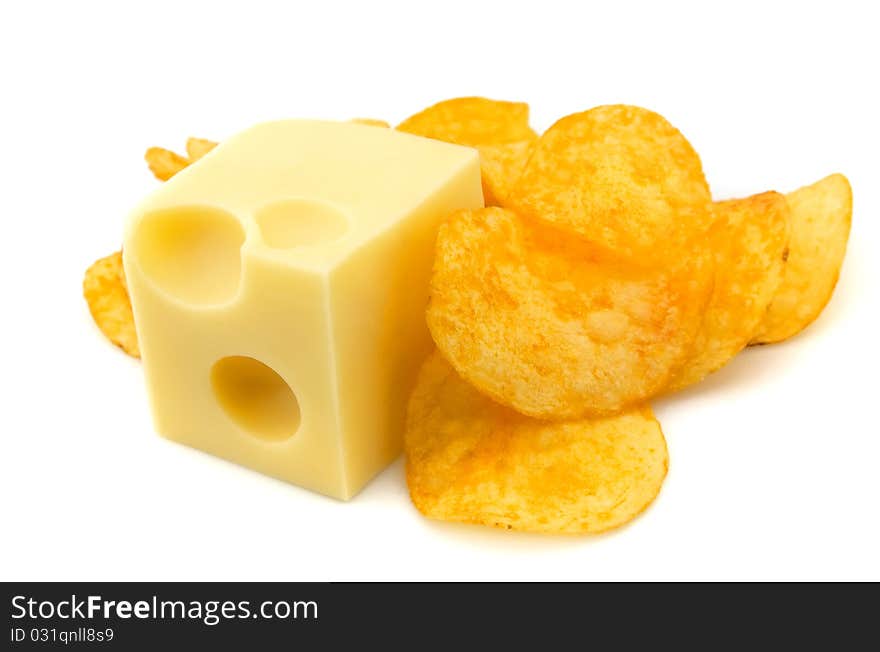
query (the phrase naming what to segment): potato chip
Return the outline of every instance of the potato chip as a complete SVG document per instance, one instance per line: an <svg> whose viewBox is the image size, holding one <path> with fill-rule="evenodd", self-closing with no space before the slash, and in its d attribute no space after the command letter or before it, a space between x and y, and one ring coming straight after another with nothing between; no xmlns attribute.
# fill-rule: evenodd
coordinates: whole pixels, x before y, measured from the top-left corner
<svg viewBox="0 0 880 652"><path fill-rule="evenodd" d="M130 301L125 286L121 252L117 252L95 262L86 272L83 284L83 293L94 321L105 336L131 356L139 358L140 353Z"/></svg>
<svg viewBox="0 0 880 652"><path fill-rule="evenodd" d="M145 154L145 159L150 169L156 178L162 181L166 181L182 170L187 167L190 163L188 159L172 151L159 147L150 147Z"/></svg>
<svg viewBox="0 0 880 652"><path fill-rule="evenodd" d="M667 472L668 458L664 436L649 407L639 407L616 416L591 420L548 422L525 417L486 398L462 380L436 351L423 365L409 404L405 439L406 475L411 497L418 510L430 518L544 533L597 533L623 525L642 512L656 498Z"/></svg>
<svg viewBox="0 0 880 652"><path fill-rule="evenodd" d="M396 128L401 131L460 145L475 147L479 149L484 200L486 205L503 205L512 186L523 170L537 136L528 124L529 109L527 104L492 100L476 97L451 99L436 104L406 120Z"/></svg>
<svg viewBox="0 0 880 652"><path fill-rule="evenodd" d="M542 135L506 204L525 217L548 222L623 257L642 260L675 257L683 246L709 226L711 197L699 157L684 136L661 116L648 110L633 106L614 105L599 107L561 119Z"/></svg>
<svg viewBox="0 0 880 652"><path fill-rule="evenodd" d="M782 282L753 339L753 343L760 344L779 342L799 333L817 318L829 300L835 288L846 251L852 217L852 192L848 180L842 174L833 174L817 182L785 195L791 211L791 235L788 258Z"/></svg>
<svg viewBox="0 0 880 652"><path fill-rule="evenodd" d="M559 238L557 230L518 218L513 212L498 207L455 212L439 230L427 322L437 346L463 378L497 401L530 416L549 418L575 418L608 414L644 401L664 388L672 372L685 362L711 291L712 263L710 250L694 246L692 254L664 268L646 269L623 263L576 238Z"/></svg>
<svg viewBox="0 0 880 652"><path fill-rule="evenodd" d="M351 122L367 126L371 126L385 128L390 128L390 124L383 120L368 118L356 118L351 120Z"/></svg>
<svg viewBox="0 0 880 652"><path fill-rule="evenodd" d="M674 376L670 384L672 390L697 382L723 366L748 344L765 314L781 282L785 267L789 235L789 208L784 196L774 191L742 199L719 202L714 205L715 221L709 232L709 243L715 257L715 280L713 292L694 345L694 355Z"/></svg>
<svg viewBox="0 0 880 652"><path fill-rule="evenodd" d="M491 145L483 145L478 147L480 156L482 183L485 205L490 206L504 206L512 188L524 169L530 155L536 139L525 140Z"/></svg>
<svg viewBox="0 0 880 652"><path fill-rule="evenodd" d="M467 97L447 100L434 105L402 122L396 129L412 134L456 144L474 147L482 145L492 145L533 139L537 135L528 125L529 107L524 103L492 100L479 97Z"/></svg>
<svg viewBox="0 0 880 652"><path fill-rule="evenodd" d="M190 164L195 162L200 159L209 152L216 147L218 143L209 140L192 137L187 140L186 149Z"/></svg>

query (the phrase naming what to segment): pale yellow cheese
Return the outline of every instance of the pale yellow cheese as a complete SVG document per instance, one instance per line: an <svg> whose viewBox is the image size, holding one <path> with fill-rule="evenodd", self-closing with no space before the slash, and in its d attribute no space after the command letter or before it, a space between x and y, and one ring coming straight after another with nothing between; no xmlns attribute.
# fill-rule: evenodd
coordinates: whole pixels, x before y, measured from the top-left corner
<svg viewBox="0 0 880 652"><path fill-rule="evenodd" d="M307 488L347 500L398 455L401 445L407 395L418 367L432 346L424 318L436 228L453 209L482 206L479 160L475 150L364 125L310 121L280 121L259 125L231 138L166 183L132 212L125 229L124 262L156 428L164 436Z"/></svg>

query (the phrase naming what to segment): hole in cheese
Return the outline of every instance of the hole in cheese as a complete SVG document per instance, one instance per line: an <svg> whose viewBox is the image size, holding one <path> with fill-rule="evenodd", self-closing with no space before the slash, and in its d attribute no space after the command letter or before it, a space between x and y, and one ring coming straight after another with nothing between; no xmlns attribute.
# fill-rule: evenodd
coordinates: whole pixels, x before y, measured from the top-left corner
<svg viewBox="0 0 880 652"><path fill-rule="evenodd" d="M211 371L211 383L216 397L226 414L245 431L258 438L271 441L284 440L294 435L300 425L300 409L295 394L279 374L269 367L253 358L241 356L224 357L214 364Z"/></svg>
<svg viewBox="0 0 880 652"><path fill-rule="evenodd" d="M148 213L141 221L134 236L134 255L144 274L164 292L190 304L209 305L226 303L237 295L241 273L241 246L245 239L245 233L237 217L219 209L201 206L185 206Z"/></svg>
<svg viewBox="0 0 880 652"><path fill-rule="evenodd" d="M256 217L265 244L270 247L281 249L328 243L338 239L349 229L349 222L344 214L329 204L312 200L297 199L275 202L265 206L257 212Z"/></svg>

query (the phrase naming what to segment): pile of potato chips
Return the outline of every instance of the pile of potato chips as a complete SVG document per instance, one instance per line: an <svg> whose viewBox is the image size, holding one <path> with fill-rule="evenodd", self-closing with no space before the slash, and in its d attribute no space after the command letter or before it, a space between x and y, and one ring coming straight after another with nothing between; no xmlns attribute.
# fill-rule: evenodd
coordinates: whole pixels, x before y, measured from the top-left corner
<svg viewBox="0 0 880 652"><path fill-rule="evenodd" d="M771 191L740 199L713 201L698 155L683 135L660 115L636 106L609 105L566 116L540 136L530 126L527 104L461 97L434 105L400 123L397 130L478 149L486 209L456 211L440 226L426 320L438 349L423 365L410 400L405 441L408 483L414 505L428 517L538 532L597 533L627 523L653 502L665 478L668 461L665 439L647 401L703 380L748 345L778 342L796 334L817 318L833 292L846 249L853 199L847 178L836 174L786 195ZM107 337L134 356L139 352L118 253L96 263L86 274L85 294L95 320ZM211 150L216 143L190 138L185 157L160 148L150 148L145 158L156 177L164 181ZM383 121L361 119L360 123L387 128Z"/></svg>

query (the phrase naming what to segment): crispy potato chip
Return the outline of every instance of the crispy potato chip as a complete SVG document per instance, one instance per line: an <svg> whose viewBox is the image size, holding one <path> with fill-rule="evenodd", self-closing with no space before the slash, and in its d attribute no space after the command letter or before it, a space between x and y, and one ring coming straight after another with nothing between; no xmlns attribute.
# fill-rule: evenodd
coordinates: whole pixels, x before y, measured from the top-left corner
<svg viewBox="0 0 880 652"><path fill-rule="evenodd" d="M525 103L492 100L479 97L467 97L447 100L434 105L402 122L396 129L412 134L472 147L521 141L535 138L537 134L528 126L529 108Z"/></svg>
<svg viewBox="0 0 880 652"><path fill-rule="evenodd" d="M749 343L781 283L785 267L789 235L789 208L784 196L774 191L742 199L719 202L714 205L715 220L709 232L709 243L715 257L715 280L713 292L694 345L694 355L673 377L669 389L674 390L699 381L724 365Z"/></svg>
<svg viewBox="0 0 880 652"><path fill-rule="evenodd" d="M217 146L217 142L199 138L191 137L187 140L186 149L190 164L195 162L201 158Z"/></svg>
<svg viewBox="0 0 880 652"><path fill-rule="evenodd" d="M525 417L488 399L464 382L436 351L424 364L410 400L405 439L406 475L411 497L418 510L430 518L546 533L596 533L623 525L642 512L656 498L667 472L668 456L664 436L649 407L637 408L619 415L599 419L562 422L547 422Z"/></svg>
<svg viewBox="0 0 880 652"><path fill-rule="evenodd" d="M524 168L537 135L528 125L529 108L527 104L492 100L476 97L468 97L449 100L436 104L404 121L396 128L401 131L465 146L476 147L480 153L483 192L485 205L502 205L516 180Z"/></svg>
<svg viewBox="0 0 880 652"><path fill-rule="evenodd" d="M356 118L351 120L351 122L364 125L385 128L390 128L390 124L383 120L368 118Z"/></svg>
<svg viewBox="0 0 880 652"><path fill-rule="evenodd" d="M427 322L437 346L464 379L497 401L530 416L548 418L576 418L609 414L644 401L664 388L671 374L687 359L711 291L712 257L708 248L694 247L691 255L664 268L644 269L617 260L576 238L559 238L557 230L519 218L515 213L498 207L455 212L439 230Z"/></svg>
<svg viewBox="0 0 880 652"><path fill-rule="evenodd" d="M760 344L779 342L799 333L817 318L829 300L835 288L846 251L852 217L852 192L848 180L842 174L833 174L817 182L785 195L791 211L791 234L788 258L782 282L753 339L753 343Z"/></svg>
<svg viewBox="0 0 880 652"><path fill-rule="evenodd" d="M642 260L674 257L690 240L709 226L711 197L699 157L684 136L661 116L648 110L633 106L614 105L599 107L561 119L542 135L506 204L523 216L548 222L623 257Z"/></svg>
<svg viewBox="0 0 880 652"><path fill-rule="evenodd" d="M205 139L192 137L187 140L186 149L188 158L161 147L152 147L147 150L145 158L151 171L160 181L166 181L186 167L200 159L214 148L218 143Z"/></svg>
<svg viewBox="0 0 880 652"><path fill-rule="evenodd" d="M536 139L532 139L491 145L483 145L478 147L480 156L482 183L485 205L490 206L503 206L512 189L525 167Z"/></svg>
<svg viewBox="0 0 880 652"><path fill-rule="evenodd" d="M83 284L83 292L94 321L105 336L131 356L139 358L140 353L129 296L125 288L124 273L122 265L122 252L117 252L95 262L86 272Z"/></svg>
<svg viewBox="0 0 880 652"><path fill-rule="evenodd" d="M145 154L145 159L150 169L156 178L165 182L190 164L188 159L169 150L159 147L150 147Z"/></svg>

